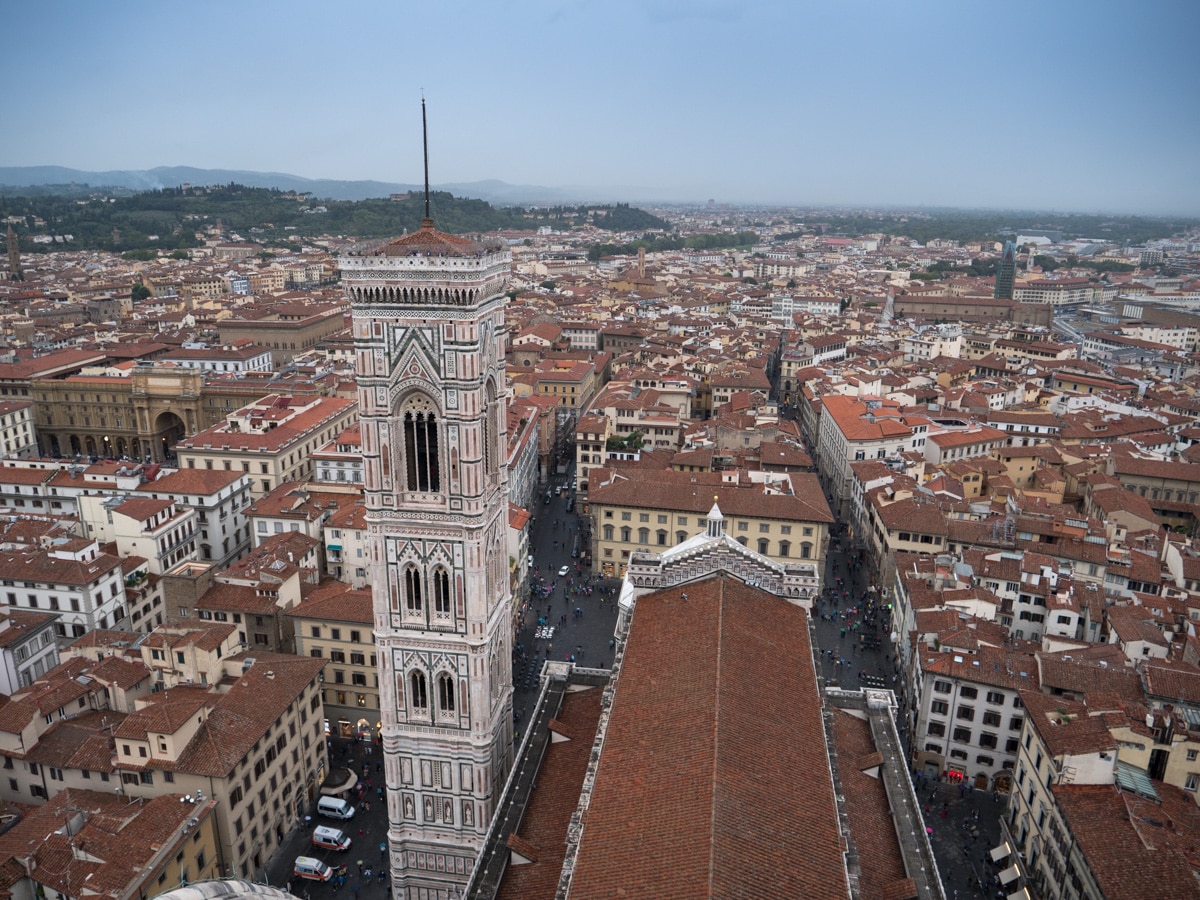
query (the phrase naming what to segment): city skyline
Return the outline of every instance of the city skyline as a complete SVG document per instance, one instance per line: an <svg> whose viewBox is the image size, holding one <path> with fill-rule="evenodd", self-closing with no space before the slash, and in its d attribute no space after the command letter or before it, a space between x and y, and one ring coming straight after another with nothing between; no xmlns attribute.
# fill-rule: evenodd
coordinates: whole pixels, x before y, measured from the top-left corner
<svg viewBox="0 0 1200 900"><path fill-rule="evenodd" d="M12 9L4 71L11 86L1 108L14 129L0 154L0 166L61 165L85 170L140 169L178 165L290 173L308 178L421 182L420 97L429 99L431 180L436 183L496 180L640 202L720 202L733 204L968 207L1200 215L1199 125L1183 116L1200 103L1200 65L1187 44L1200 20L1200 7L1166 0L1145 15L1125 16L1123 3L1011 4L1001 9L947 2L830 4L659 0L593 5L531 0L500 5L462 4L406 10L365 2L338 16L313 3L206 6L203 20L186 7L132 2L111 8L51 2Z"/></svg>

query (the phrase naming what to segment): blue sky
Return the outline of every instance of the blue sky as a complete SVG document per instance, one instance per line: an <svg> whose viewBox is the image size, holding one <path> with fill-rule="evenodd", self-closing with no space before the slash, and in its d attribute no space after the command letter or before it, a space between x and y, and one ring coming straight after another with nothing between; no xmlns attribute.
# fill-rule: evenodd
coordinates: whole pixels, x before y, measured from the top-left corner
<svg viewBox="0 0 1200 900"><path fill-rule="evenodd" d="M432 182L490 179L624 195L630 199L812 204L976 206L1200 215L1200 3L1195 0L988 2L972 0L607 0L434 0L430 2L112 2L11 3L4 16L1 166L62 165L91 171L173 165L285 172L308 177L420 182L420 96L428 99Z"/></svg>

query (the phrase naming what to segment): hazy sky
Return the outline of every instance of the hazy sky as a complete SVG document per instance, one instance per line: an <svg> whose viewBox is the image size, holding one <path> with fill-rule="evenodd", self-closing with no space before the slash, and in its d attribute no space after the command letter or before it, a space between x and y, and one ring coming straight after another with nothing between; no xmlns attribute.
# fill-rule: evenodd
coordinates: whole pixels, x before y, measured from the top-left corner
<svg viewBox="0 0 1200 900"><path fill-rule="evenodd" d="M62 165L86 170L139 169L170 165L285 172L315 178L421 181L420 100L423 89L429 105L431 177L434 184L494 178L516 184L624 190L630 199L867 205L911 204L1200 214L1200 0L986 2L977 0L467 0L162 2L38 2L8 3L3 20L0 165Z"/></svg>

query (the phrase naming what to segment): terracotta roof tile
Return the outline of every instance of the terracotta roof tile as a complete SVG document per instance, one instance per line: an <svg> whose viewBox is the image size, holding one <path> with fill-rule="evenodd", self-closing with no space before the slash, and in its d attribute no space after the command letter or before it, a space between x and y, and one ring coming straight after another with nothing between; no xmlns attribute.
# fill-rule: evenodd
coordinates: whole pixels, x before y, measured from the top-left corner
<svg viewBox="0 0 1200 900"><path fill-rule="evenodd" d="M825 739L805 610L726 576L640 597L623 661L571 888L572 898L613 897L634 884L642 895L672 897L843 898L850 894L830 770L819 751ZM772 689L764 692L759 674L766 659L781 663L770 667Z"/></svg>

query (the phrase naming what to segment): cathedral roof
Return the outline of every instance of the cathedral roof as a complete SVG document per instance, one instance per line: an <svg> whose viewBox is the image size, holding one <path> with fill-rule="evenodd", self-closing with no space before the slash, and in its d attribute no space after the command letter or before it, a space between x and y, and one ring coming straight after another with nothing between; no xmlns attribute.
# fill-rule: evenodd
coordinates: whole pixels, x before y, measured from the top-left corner
<svg viewBox="0 0 1200 900"><path fill-rule="evenodd" d="M387 243L376 249L373 255L380 256L445 256L468 257L479 256L489 251L489 247L465 237L440 231L436 228L432 219L424 218L418 230Z"/></svg>

